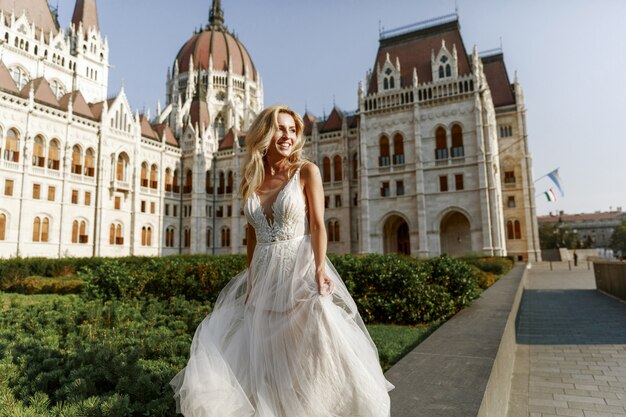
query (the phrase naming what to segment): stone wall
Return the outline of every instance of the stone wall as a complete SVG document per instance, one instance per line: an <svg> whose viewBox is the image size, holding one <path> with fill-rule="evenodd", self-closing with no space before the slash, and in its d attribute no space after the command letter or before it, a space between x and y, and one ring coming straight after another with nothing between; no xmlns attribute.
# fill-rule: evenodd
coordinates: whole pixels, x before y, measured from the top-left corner
<svg viewBox="0 0 626 417"><path fill-rule="evenodd" d="M626 262L612 262L594 261L594 267L595 279L598 290L620 299L626 301Z"/></svg>

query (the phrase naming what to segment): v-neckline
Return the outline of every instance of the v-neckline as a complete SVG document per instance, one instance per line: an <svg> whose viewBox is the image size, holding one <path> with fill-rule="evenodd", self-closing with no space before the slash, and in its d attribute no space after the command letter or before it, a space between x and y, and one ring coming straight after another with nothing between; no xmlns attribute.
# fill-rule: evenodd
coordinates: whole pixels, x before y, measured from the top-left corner
<svg viewBox="0 0 626 417"><path fill-rule="evenodd" d="M268 207L272 215L272 219L268 218L265 208L261 202L261 200L257 192L255 190L254 194L256 197L263 216L266 222L270 226L275 223L275 214L274 206L279 200L282 194L290 184L292 180L296 177L299 171L299 167L290 179L289 178L278 192L274 200Z"/></svg>

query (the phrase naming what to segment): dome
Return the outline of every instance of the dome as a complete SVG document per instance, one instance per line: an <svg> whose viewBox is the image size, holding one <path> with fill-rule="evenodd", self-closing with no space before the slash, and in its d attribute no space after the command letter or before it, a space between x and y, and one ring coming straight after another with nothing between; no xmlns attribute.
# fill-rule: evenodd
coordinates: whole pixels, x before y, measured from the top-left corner
<svg viewBox="0 0 626 417"><path fill-rule="evenodd" d="M219 0L215 0L210 14L209 25L199 32L194 34L182 47L176 57L180 73L188 72L190 57L193 57L194 70L209 68L210 56L212 60L212 69L219 71L228 71L229 61L232 66L231 70L233 74L240 75L257 82L257 73L251 58L243 44L232 34L226 28L223 24L223 13L221 9Z"/></svg>

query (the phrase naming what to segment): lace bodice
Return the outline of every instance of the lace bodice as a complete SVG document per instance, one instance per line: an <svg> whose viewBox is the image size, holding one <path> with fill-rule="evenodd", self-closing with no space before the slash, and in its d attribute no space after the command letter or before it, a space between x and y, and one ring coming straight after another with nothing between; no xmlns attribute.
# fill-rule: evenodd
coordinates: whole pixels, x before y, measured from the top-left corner
<svg viewBox="0 0 626 417"><path fill-rule="evenodd" d="M244 212L248 222L255 228L257 243L268 243L293 239L305 235L308 229L308 224L306 218L306 206L303 193L301 189L299 180L300 168L298 168L294 174L279 192L275 200L271 206L271 213L273 218L267 218L270 213L266 213L257 194L253 193L246 202L244 208Z"/></svg>

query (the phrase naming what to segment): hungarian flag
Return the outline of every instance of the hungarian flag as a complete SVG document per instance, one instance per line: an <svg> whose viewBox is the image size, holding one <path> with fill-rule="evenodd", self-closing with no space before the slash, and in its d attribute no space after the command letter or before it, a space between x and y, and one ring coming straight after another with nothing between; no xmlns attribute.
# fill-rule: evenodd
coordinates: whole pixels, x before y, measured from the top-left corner
<svg viewBox="0 0 626 417"><path fill-rule="evenodd" d="M557 200L557 198L555 193L552 188L547 191L543 193L546 197L548 202L553 202Z"/></svg>

